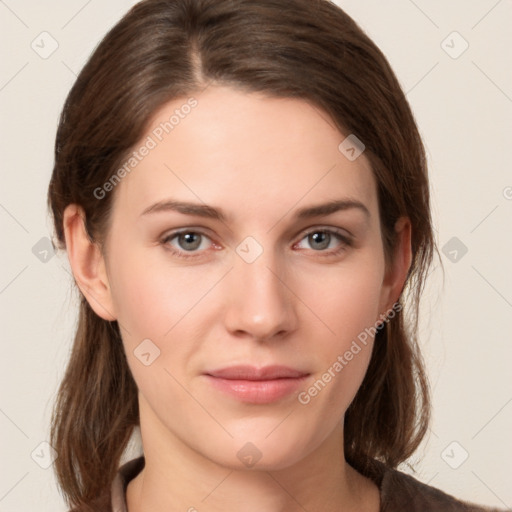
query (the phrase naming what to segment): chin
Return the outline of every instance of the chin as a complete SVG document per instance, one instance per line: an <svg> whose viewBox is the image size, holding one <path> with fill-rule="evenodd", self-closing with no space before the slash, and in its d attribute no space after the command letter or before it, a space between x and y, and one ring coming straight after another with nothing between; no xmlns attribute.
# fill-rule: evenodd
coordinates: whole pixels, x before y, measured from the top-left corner
<svg viewBox="0 0 512 512"><path fill-rule="evenodd" d="M218 443L211 445L216 447L215 453L211 453L209 458L214 462L233 470L250 470L275 471L287 469L297 463L318 447L322 442L318 432L308 431L299 428L293 429L287 428L283 425L288 421L292 422L291 417L279 425L283 418L273 422L269 430L267 422L264 428L254 425L252 429L244 428L243 432L239 432L223 446Z"/></svg>

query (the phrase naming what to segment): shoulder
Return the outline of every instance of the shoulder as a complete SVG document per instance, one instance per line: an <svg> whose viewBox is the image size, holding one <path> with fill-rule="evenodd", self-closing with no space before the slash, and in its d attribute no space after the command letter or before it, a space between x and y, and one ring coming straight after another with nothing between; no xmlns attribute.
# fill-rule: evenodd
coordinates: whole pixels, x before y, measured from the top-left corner
<svg viewBox="0 0 512 512"><path fill-rule="evenodd" d="M458 500L454 497L449 495L438 489L423 483L411 476L396 470L383 467L382 470L382 477L380 485L381 497L381 512L396 512L406 510L410 512L500 512L499 509L486 507Z"/></svg>
<svg viewBox="0 0 512 512"><path fill-rule="evenodd" d="M373 461L365 470L357 469L362 473L374 480L380 490L381 497L380 512L506 512L496 508L485 507L459 500L438 489L423 483L408 474L389 468L377 461ZM112 485L111 494L109 498L109 503L93 504L91 508L83 509L75 509L69 512L126 512L126 488L130 480L134 478L143 468L146 460L141 456L128 462L121 466Z"/></svg>
<svg viewBox="0 0 512 512"><path fill-rule="evenodd" d="M126 490L129 482L144 468L145 460L142 455L125 463L119 468L108 494L101 496L90 502L79 507L73 508L67 512L127 512L126 497Z"/></svg>
<svg viewBox="0 0 512 512"><path fill-rule="evenodd" d="M121 466L112 485L111 494L111 506L113 512L127 512L126 499L126 490L129 482L141 472L145 465L145 459L143 455L127 462Z"/></svg>

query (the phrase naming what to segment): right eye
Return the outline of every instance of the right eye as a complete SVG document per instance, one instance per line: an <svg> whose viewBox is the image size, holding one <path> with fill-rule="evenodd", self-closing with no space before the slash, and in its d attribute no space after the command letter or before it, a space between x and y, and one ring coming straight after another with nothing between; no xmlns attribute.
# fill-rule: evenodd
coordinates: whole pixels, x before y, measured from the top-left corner
<svg viewBox="0 0 512 512"><path fill-rule="evenodd" d="M203 253L208 247L213 245L213 243L209 237L203 233L192 230L180 230L167 234L163 239L161 243L167 247L175 255L179 257L187 258L199 256L197 253Z"/></svg>

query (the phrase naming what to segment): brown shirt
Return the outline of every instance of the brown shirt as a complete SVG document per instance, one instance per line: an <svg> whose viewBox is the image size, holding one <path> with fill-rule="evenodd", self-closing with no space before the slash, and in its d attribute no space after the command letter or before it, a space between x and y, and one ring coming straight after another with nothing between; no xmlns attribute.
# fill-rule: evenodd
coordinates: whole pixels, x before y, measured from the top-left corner
<svg viewBox="0 0 512 512"><path fill-rule="evenodd" d="M380 490L380 512L500 512L499 509L483 507L460 501L435 488L422 483L407 474L387 468L382 464L378 464L376 473L371 476ZM143 455L126 463L120 468L112 486L112 512L127 512L126 501L126 489L129 482L143 469L145 461Z"/></svg>

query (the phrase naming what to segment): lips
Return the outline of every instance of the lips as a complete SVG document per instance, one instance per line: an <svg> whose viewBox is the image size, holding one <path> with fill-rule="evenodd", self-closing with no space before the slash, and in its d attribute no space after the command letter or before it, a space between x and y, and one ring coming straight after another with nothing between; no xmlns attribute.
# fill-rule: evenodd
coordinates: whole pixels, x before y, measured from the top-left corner
<svg viewBox="0 0 512 512"><path fill-rule="evenodd" d="M302 385L309 373L284 366L275 365L258 368L253 366L235 366L209 371L204 375L213 388L241 402L256 404L265 404L274 402L294 394Z"/></svg>
<svg viewBox="0 0 512 512"><path fill-rule="evenodd" d="M209 376L232 380L246 380L255 381L270 380L286 378L299 378L308 374L298 370L283 366L276 366L278 365L259 368L248 366L235 366L212 371L207 373Z"/></svg>

